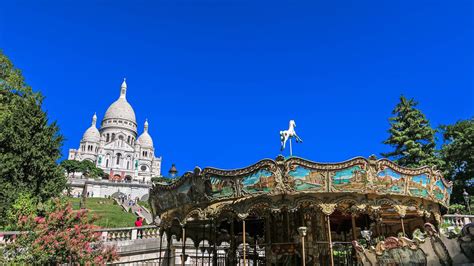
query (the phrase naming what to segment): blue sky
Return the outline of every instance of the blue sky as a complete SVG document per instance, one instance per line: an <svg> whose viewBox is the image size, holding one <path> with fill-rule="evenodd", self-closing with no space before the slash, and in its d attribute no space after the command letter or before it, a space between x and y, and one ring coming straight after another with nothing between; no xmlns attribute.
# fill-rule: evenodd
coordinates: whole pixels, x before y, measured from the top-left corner
<svg viewBox="0 0 474 266"><path fill-rule="evenodd" d="M52 120L57 120L66 139L63 150L65 156L68 148L76 148L83 133L89 125L93 113L97 112L100 121L109 105L116 100L123 77L127 78L129 88L127 98L134 108L141 131L144 120L148 117L157 155L163 155L165 173L174 162L181 173L197 165L224 168L244 167L265 157L274 158L280 153L278 131L288 128L288 120L295 119L303 144L294 145L294 155L322 162L341 161L357 156L377 155L389 149L381 143L387 136L388 118L401 93L416 99L434 127L468 118L474 115L473 68L473 4L471 0L441 1L215 1L208 0L182 1L10 1L3 0L0 9L0 47L23 72L28 83L46 96L45 107Z"/></svg>

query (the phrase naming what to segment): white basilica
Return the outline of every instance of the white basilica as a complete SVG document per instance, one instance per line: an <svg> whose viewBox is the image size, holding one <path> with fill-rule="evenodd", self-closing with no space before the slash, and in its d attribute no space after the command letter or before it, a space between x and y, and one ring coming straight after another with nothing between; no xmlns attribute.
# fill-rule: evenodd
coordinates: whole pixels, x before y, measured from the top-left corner
<svg viewBox="0 0 474 266"><path fill-rule="evenodd" d="M148 132L148 122L145 120L143 133L137 138L138 133L135 113L132 107L126 99L127 83L126 85L125 78L121 86L120 97L108 108L102 121L100 129L96 127L97 116L94 114L91 125L85 132L80 143L79 149L69 149L69 160L89 160L93 162L105 172L109 174L109 179L120 180L127 180L150 181L151 177L160 176L161 172L161 157L155 157L153 143L152 139Z"/></svg>

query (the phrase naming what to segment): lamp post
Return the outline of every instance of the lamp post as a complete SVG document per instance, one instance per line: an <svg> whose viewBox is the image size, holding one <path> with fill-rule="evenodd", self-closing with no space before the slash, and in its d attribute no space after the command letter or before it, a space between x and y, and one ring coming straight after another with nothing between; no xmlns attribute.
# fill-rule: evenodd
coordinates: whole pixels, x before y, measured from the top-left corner
<svg viewBox="0 0 474 266"><path fill-rule="evenodd" d="M305 266L305 238L307 231L307 227L303 226L298 228L299 235L301 236L302 250L302 265Z"/></svg>
<svg viewBox="0 0 474 266"><path fill-rule="evenodd" d="M468 213L471 214L470 203L470 196L468 192L464 189L463 194L464 199L467 207Z"/></svg>

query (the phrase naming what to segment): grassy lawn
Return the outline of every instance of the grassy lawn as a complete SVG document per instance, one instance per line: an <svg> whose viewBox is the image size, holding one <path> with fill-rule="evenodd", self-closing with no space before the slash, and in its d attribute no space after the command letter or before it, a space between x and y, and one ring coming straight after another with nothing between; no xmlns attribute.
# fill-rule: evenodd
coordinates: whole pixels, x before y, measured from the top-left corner
<svg viewBox="0 0 474 266"><path fill-rule="evenodd" d="M143 207L144 207L148 210L151 211L150 206L148 202L149 201L139 201L138 204Z"/></svg>
<svg viewBox="0 0 474 266"><path fill-rule="evenodd" d="M119 205L114 204L114 200L110 199L98 198L87 198L85 202L85 207L89 210L91 214L95 214L99 218L94 224L102 227L106 227L110 228L115 227L133 227L136 217L134 214L125 212ZM80 198L69 198L69 200L72 204L73 210L78 210L79 206Z"/></svg>

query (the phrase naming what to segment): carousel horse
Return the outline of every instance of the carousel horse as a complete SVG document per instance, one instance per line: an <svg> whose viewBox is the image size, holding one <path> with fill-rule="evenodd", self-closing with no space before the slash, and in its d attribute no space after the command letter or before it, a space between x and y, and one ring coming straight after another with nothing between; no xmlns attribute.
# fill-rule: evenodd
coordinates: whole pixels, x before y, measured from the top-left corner
<svg viewBox="0 0 474 266"><path fill-rule="evenodd" d="M284 131L280 131L281 145L281 150L284 150L288 139L295 138L296 142L298 143L302 143L303 141L296 133L295 131L296 125L294 120L290 120L289 125L289 129Z"/></svg>

